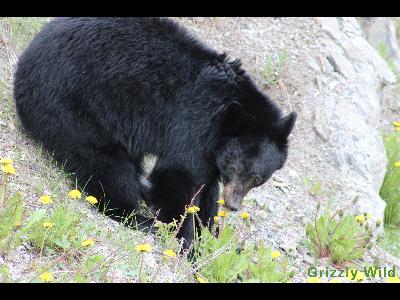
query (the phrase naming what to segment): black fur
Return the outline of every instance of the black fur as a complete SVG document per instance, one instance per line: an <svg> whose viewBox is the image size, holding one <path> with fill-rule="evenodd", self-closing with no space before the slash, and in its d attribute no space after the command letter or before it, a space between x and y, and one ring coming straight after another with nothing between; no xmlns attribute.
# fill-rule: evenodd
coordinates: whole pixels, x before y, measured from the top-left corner
<svg viewBox="0 0 400 300"><path fill-rule="evenodd" d="M211 222L217 211L218 181L221 177L225 184L242 184L241 191L225 197L239 197L250 188L265 182L274 171L283 166L287 155L287 139L295 120L295 113L284 120L280 109L264 94L259 90L241 67L239 60L229 61L226 55L218 53L191 36L185 29L169 19L161 18L57 18L44 27L20 57L15 76L14 93L18 114L23 125L33 138L39 141L54 154L57 161L65 164L66 170L75 173L81 186L86 192L99 198L101 208L107 202L114 219L138 210L141 194L156 210L160 209L159 220L169 222L183 214L185 206L204 183L204 189L195 202L201 207L200 216L204 223ZM159 158L149 178L151 185L143 185L141 163L146 153L155 154ZM189 243L193 235L192 222L187 222L180 233ZM262 173L254 185L246 179L253 177L252 172ZM233 153L239 154L228 163L228 156ZM238 209L233 203L227 208ZM142 217L138 216L138 221L147 221Z"/></svg>

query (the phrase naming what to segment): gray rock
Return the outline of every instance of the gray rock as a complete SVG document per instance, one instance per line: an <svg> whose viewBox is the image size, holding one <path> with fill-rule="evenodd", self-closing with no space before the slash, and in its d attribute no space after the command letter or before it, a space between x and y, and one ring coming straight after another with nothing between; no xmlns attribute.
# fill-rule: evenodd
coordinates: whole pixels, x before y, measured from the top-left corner
<svg viewBox="0 0 400 300"><path fill-rule="evenodd" d="M284 250L287 254L291 254L292 256L296 251L297 243L298 242L290 240L292 241L287 241L280 244L279 247Z"/></svg>
<svg viewBox="0 0 400 300"><path fill-rule="evenodd" d="M354 69L351 64L343 55L337 53L333 53L328 56L328 60L332 65L334 69L334 71L339 73L343 75L343 76L347 78L351 78L354 77L355 73Z"/></svg>
<svg viewBox="0 0 400 300"><path fill-rule="evenodd" d="M314 120L313 125L316 132L321 139L326 142L329 140L330 132L327 119L326 114L321 112L322 111L316 111L314 115Z"/></svg>
<svg viewBox="0 0 400 300"><path fill-rule="evenodd" d="M262 219L264 219L264 220L268 218L268 213L264 210L258 210L256 213L256 215Z"/></svg>
<svg viewBox="0 0 400 300"><path fill-rule="evenodd" d="M323 71L332 66L334 73L326 72L322 74L321 81L327 83L320 86L318 101L315 106L312 124L316 134L324 142L317 147L321 147L325 143L329 147L325 157L330 157L334 168L329 171L332 177L343 179L337 187L346 194L360 193L360 200L357 205L357 209L370 212L377 217L382 218L385 205L378 195L386 170L386 157L382 141L380 129L381 112L380 95L378 91L382 89L383 85L390 85L396 79L386 63L362 35L362 31L355 18L319 18L324 35L322 52L327 59L328 65L322 60Z"/></svg>
<svg viewBox="0 0 400 300"><path fill-rule="evenodd" d="M368 41L374 48L381 52L381 55L384 55L387 61L393 68L396 74L400 77L400 49L397 41L396 34L396 28L391 18L387 17L373 17L369 18L363 18L362 26Z"/></svg>
<svg viewBox="0 0 400 300"><path fill-rule="evenodd" d="M309 57L308 60L308 64L314 71L319 72L321 71L321 68L320 67L313 58Z"/></svg>

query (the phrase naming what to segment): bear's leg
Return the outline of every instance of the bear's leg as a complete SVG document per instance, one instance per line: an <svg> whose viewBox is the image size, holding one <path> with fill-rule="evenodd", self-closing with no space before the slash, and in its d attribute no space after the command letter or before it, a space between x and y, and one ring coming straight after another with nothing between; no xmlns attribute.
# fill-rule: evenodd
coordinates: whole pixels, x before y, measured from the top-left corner
<svg viewBox="0 0 400 300"><path fill-rule="evenodd" d="M150 181L152 186L151 191L150 201L155 211L159 211L157 219L165 223L169 223L176 219L179 225L181 215L184 215L185 211L185 206L188 206L201 185L196 185L193 179L193 176L183 168L171 167L161 167L157 164L150 176ZM192 215L189 213L176 237L185 239L183 245L185 249L189 248L193 240L194 236L193 222ZM195 205L199 205L199 196L197 196L193 203Z"/></svg>
<svg viewBox="0 0 400 300"><path fill-rule="evenodd" d="M217 215L218 211L218 204L217 202L219 194L219 185L217 180L213 182L206 186L204 191L200 197L200 210L199 215L202 222L203 226L207 226L210 230L214 222L213 217Z"/></svg>
<svg viewBox="0 0 400 300"><path fill-rule="evenodd" d="M100 211L120 222L126 222L126 225L148 230L152 226L153 220L134 213L139 211L140 192L139 183L139 175L136 170L134 163L127 158L127 154L117 150L113 151L102 151L98 149L78 149L81 151L70 152L62 158L66 158L66 163L65 168L69 171L74 173L81 188L89 195L95 196L100 201L97 205ZM128 216L134 215L132 218L127 219Z"/></svg>

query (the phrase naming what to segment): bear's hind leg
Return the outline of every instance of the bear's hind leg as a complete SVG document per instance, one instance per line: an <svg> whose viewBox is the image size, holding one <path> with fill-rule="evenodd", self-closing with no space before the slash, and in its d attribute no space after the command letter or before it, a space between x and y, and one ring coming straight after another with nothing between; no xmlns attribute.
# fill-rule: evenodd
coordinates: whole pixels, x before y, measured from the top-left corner
<svg viewBox="0 0 400 300"><path fill-rule="evenodd" d="M84 149L74 153L70 152L65 156L66 160L65 168L69 171L74 173L81 188L89 195L95 196L100 201L97 205L100 211L120 222L127 221L127 217L135 215L128 220L130 226L136 226L140 229L149 229L153 223L152 219L144 217L138 214L140 197L139 175L135 167L135 164L127 158L127 155L119 150L111 151L102 151L98 149Z"/></svg>

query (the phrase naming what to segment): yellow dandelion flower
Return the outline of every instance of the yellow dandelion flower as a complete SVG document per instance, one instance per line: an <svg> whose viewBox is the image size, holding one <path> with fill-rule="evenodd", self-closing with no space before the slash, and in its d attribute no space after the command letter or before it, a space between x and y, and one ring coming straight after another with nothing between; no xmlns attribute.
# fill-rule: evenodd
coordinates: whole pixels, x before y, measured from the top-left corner
<svg viewBox="0 0 400 300"><path fill-rule="evenodd" d="M68 196L72 199L80 199L82 195L80 191L76 189L69 191Z"/></svg>
<svg viewBox="0 0 400 300"><path fill-rule="evenodd" d="M94 239L90 238L85 240L81 243L81 246L86 247L94 245L95 242Z"/></svg>
<svg viewBox="0 0 400 300"><path fill-rule="evenodd" d="M400 167L400 161L396 161L398 162L395 162L395 166L398 167Z"/></svg>
<svg viewBox="0 0 400 300"><path fill-rule="evenodd" d="M250 218L250 214L246 212L242 212L241 214L240 212L240 217L244 220L246 220Z"/></svg>
<svg viewBox="0 0 400 300"><path fill-rule="evenodd" d="M189 207L187 211L188 211L188 213L194 214L196 212L200 211L200 208L194 205L190 207Z"/></svg>
<svg viewBox="0 0 400 300"><path fill-rule="evenodd" d="M228 211L220 211L219 213L218 211L218 216L221 217L226 217L228 213L226 212Z"/></svg>
<svg viewBox="0 0 400 300"><path fill-rule="evenodd" d="M365 213L365 216L367 220L372 218L372 214L368 212L369 213Z"/></svg>
<svg viewBox="0 0 400 300"><path fill-rule="evenodd" d="M322 281L320 278L316 277L309 277L308 279L307 277L307 282L310 283L321 283Z"/></svg>
<svg viewBox="0 0 400 300"><path fill-rule="evenodd" d="M15 175L16 172L14 167L10 164L5 164L1 166L1 169L4 173L12 175Z"/></svg>
<svg viewBox="0 0 400 300"><path fill-rule="evenodd" d="M136 250L139 252L151 252L152 250L152 248L150 244L141 244L137 246L136 245Z"/></svg>
<svg viewBox="0 0 400 300"><path fill-rule="evenodd" d="M225 205L225 203L224 199L220 199L216 202L221 205Z"/></svg>
<svg viewBox="0 0 400 300"><path fill-rule="evenodd" d="M382 223L382 219L380 218L379 217L376 221L376 226L379 227Z"/></svg>
<svg viewBox="0 0 400 300"><path fill-rule="evenodd" d="M42 281L45 282L50 282L54 281L54 278L52 273L48 272L45 272L43 273L39 276Z"/></svg>
<svg viewBox="0 0 400 300"><path fill-rule="evenodd" d="M176 257L176 253L172 250L170 249L168 249L164 251L163 254L168 257Z"/></svg>
<svg viewBox="0 0 400 300"><path fill-rule="evenodd" d="M365 222L365 218L363 214L359 215L358 214L355 218L356 221L362 224L363 223Z"/></svg>
<svg viewBox="0 0 400 300"><path fill-rule="evenodd" d="M331 280L327 282L329 283L342 283L344 282L340 279L336 278L335 279L331 279Z"/></svg>
<svg viewBox="0 0 400 300"><path fill-rule="evenodd" d="M395 127L400 127L400 122L398 121L394 121L393 124Z"/></svg>
<svg viewBox="0 0 400 300"><path fill-rule="evenodd" d="M278 259L281 255L281 253L280 252L275 250L276 251L272 251L271 254L271 258L274 259Z"/></svg>
<svg viewBox="0 0 400 300"><path fill-rule="evenodd" d="M51 197L47 195L44 195L40 197L39 200L42 204L50 204L52 203L52 199Z"/></svg>
<svg viewBox="0 0 400 300"><path fill-rule="evenodd" d="M219 221L220 217L216 216L214 216L214 222L217 223Z"/></svg>
<svg viewBox="0 0 400 300"><path fill-rule="evenodd" d="M205 278L198 276L196 278L199 283L208 283L208 280Z"/></svg>
<svg viewBox="0 0 400 300"><path fill-rule="evenodd" d="M94 205L94 204L98 203L98 200L93 196L89 196L85 198L87 199L86 200L92 204Z"/></svg>
<svg viewBox="0 0 400 300"><path fill-rule="evenodd" d="M42 224L44 228L49 229L53 227L53 223L48 221L44 222Z"/></svg>
<svg viewBox="0 0 400 300"><path fill-rule="evenodd" d="M386 277L386 282L389 283L400 283L400 278L398 277L388 277L387 279Z"/></svg>
<svg viewBox="0 0 400 300"><path fill-rule="evenodd" d="M13 163L12 159L8 158L1 158L0 160L0 164L5 165L9 165L13 164Z"/></svg>

